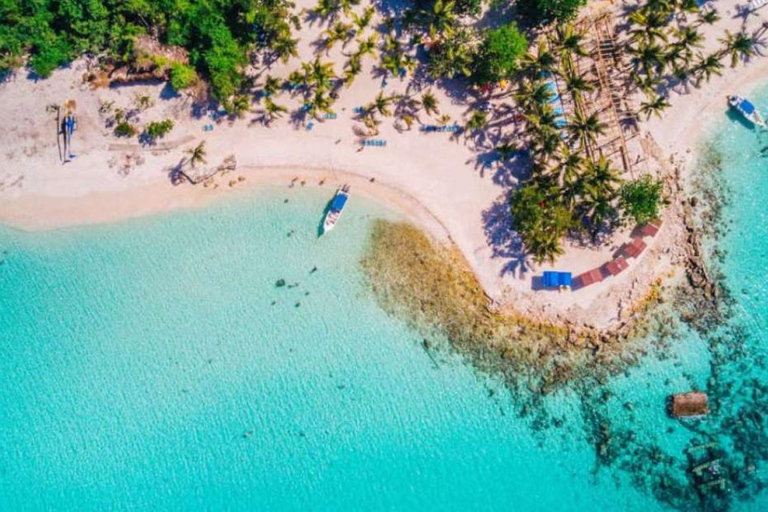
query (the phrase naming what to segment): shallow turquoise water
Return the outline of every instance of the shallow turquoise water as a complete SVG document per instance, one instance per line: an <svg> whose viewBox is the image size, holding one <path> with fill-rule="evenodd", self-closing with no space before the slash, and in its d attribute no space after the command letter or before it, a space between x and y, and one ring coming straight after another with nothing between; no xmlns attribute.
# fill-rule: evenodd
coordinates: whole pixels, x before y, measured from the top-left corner
<svg viewBox="0 0 768 512"><path fill-rule="evenodd" d="M611 467L598 466L577 392L563 392L544 400L549 416L563 423L542 428L514 414L513 400L497 381L475 373L458 357L442 352L433 361L421 346L421 337L381 310L366 289L358 266L372 218L392 215L356 196L336 232L318 240L317 221L329 196L321 191L276 189L193 212L181 212L107 226L32 234L0 229L0 362L0 510L635 510L665 510L642 482L645 472L630 469L646 446L657 446L679 461L693 433L665 415L664 401L668 393L706 386L711 373L707 338L680 326L678 340L661 357L657 352L598 391L612 393L599 407L615 432L632 432L633 442L616 446L617 460ZM718 137L728 163L723 172L737 196L725 215L735 223L723 242L729 251L723 266L737 302L730 325L745 326L750 351L739 364L752 363L768 344L768 290L752 278L765 272L768 232L764 203L768 195L768 164L747 157L756 134L733 122ZM753 493L749 501L734 501L734 510L766 510L768 498ZM761 378L767 376L758 365L745 364ZM277 279L285 279L289 286L275 287Z"/></svg>

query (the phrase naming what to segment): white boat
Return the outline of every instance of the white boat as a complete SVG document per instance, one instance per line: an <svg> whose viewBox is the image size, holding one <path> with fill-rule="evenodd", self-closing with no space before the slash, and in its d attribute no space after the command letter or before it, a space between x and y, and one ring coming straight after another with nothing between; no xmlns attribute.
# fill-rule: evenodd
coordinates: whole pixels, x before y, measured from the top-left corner
<svg viewBox="0 0 768 512"><path fill-rule="evenodd" d="M323 223L323 235L334 228L348 200L350 187L347 184L338 189L332 201Z"/></svg>
<svg viewBox="0 0 768 512"><path fill-rule="evenodd" d="M765 127L766 124L753 104L747 99L737 95L728 96L729 105L737 110L743 117L751 122L755 125L761 127Z"/></svg>

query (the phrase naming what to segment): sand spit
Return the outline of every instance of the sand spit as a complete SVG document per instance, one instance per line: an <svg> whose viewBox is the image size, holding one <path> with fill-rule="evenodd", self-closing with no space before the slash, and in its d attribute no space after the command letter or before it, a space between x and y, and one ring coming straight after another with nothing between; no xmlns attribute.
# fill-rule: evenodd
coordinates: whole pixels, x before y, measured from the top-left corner
<svg viewBox="0 0 768 512"><path fill-rule="evenodd" d="M368 61L361 77L342 94L334 107L338 118L315 120L312 127L289 116L266 125L258 112L238 120L194 111L191 97L170 95L164 85L142 84L92 90L82 79L94 63L83 58L44 81L32 81L20 72L0 84L0 146L3 161L0 170L0 221L24 229L51 229L64 226L109 222L181 208L192 208L264 184L287 186L298 175L310 185L336 186L339 182L354 181L354 189L402 211L437 240L450 241L461 253L495 310L560 324L602 329L624 325L660 279L682 271L691 253L685 248L684 199L676 182L684 183L692 156L689 150L695 137L724 111L724 96L735 89L744 94L768 72L768 59L759 57L697 89L671 95L673 105L665 119L641 124L641 141L648 158L643 166L667 177L672 205L664 214L662 229L639 258L633 258L627 271L577 292L538 291L534 279L547 269L567 270L576 275L609 261L630 236L630 229L619 230L610 242L597 247L568 242L556 266L534 264L514 242L507 206L508 192L517 182L516 174L486 159L493 148L488 140L459 134L420 132L418 125L439 124L438 118L422 113L412 129L389 117L381 124L377 137L388 141L387 147L361 147L355 108L369 103L385 86ZM154 106L137 113L137 124L171 118L176 123L172 134L152 147L116 138L108 126L107 109L132 109L138 95L149 96ZM434 84L391 79L385 90L418 99L423 92L430 89L439 99L440 115L462 126L476 105ZM186 151L204 140L210 167L220 166L234 157L237 170L199 185L171 185L173 170L185 165ZM56 123L46 105L76 102L79 127L73 143L77 157L63 166L57 152ZM735 16L737 1L728 0L717 4L724 20L713 26L700 27L709 44L715 45L723 29L739 30L744 20ZM299 50L301 59L314 58L312 43L324 28L318 25L306 27ZM764 22L767 11L749 16L745 24L750 31ZM338 74L345 59L339 47L323 58L335 62ZM275 76L284 76L299 64L292 62L269 70ZM280 99L294 111L302 99L286 96ZM508 105L511 91L504 91L491 101ZM296 8L308 7L312 2L301 0Z"/></svg>

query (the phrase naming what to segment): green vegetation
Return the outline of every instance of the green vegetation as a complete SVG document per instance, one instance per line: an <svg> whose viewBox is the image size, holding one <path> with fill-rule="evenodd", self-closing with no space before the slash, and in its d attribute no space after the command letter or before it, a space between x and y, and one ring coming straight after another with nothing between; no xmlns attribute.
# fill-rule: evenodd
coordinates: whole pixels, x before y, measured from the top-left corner
<svg viewBox="0 0 768 512"><path fill-rule="evenodd" d="M171 65L170 80L171 85L175 91L179 92L190 87L196 83L198 79L197 74L194 69L181 63L176 62Z"/></svg>
<svg viewBox="0 0 768 512"><path fill-rule="evenodd" d="M122 121L115 126L114 133L117 137L124 137L129 138L135 136L137 132L136 128L130 123L126 121Z"/></svg>
<svg viewBox="0 0 768 512"><path fill-rule="evenodd" d="M530 23L536 25L551 22L566 22L575 17L579 9L587 3L587 0L518 0L516 4L523 18Z"/></svg>
<svg viewBox="0 0 768 512"><path fill-rule="evenodd" d="M755 55L760 45L759 35L763 30L750 34L742 30L734 34L726 30L723 37L719 39L721 46L719 50L706 54L700 50L704 45L704 38L699 30L700 26L714 23L721 18L715 9L701 11L693 0L663 1L650 0L635 9L627 16L630 23L628 32L632 39L624 50L631 56L631 77L636 87L645 93L647 99L641 104L639 112L649 118L653 115L660 116L670 104L667 100L670 90L669 83L699 86L713 76L722 74L722 60L727 59L733 67Z"/></svg>
<svg viewBox="0 0 768 512"><path fill-rule="evenodd" d="M162 0L150 2L139 0L2 0L0 7L0 72L9 70L22 64L25 55L30 54L29 65L35 73L45 78L57 67L86 52L102 55L117 63L130 63L134 56L134 45L136 36L157 33L161 43L180 46L188 51L192 67L209 79L215 96L227 106L244 81L243 70L250 52L260 52L284 59L296 54L296 42L292 37L292 30L299 27L298 18L290 12L294 5L288 0ZM177 67L171 71L177 87L190 84L190 72Z"/></svg>
<svg viewBox="0 0 768 512"><path fill-rule="evenodd" d="M157 122L150 122L145 128L143 134L150 142L154 142L157 138L162 138L172 130L174 126L174 122L170 119Z"/></svg>
<svg viewBox="0 0 768 512"><path fill-rule="evenodd" d="M518 59L527 52L528 43L524 35L520 33L514 23L494 30L487 30L483 36L483 41L478 54L475 67L472 74L472 80L476 83L483 85L497 82L503 79L511 78L518 67Z"/></svg>
<svg viewBox="0 0 768 512"><path fill-rule="evenodd" d="M620 205L623 213L635 222L639 224L647 222L658 218L660 207L663 201L662 193L663 189L663 181L653 179L650 175L646 175L636 180L625 183L620 190Z"/></svg>

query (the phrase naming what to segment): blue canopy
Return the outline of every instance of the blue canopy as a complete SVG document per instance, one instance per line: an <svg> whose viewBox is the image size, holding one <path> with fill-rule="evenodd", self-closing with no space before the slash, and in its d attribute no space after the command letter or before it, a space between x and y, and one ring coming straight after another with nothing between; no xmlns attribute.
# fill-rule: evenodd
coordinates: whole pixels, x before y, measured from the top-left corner
<svg viewBox="0 0 768 512"><path fill-rule="evenodd" d="M543 274L543 283L545 287L571 286L572 282L572 274L569 272L545 271Z"/></svg>
<svg viewBox="0 0 768 512"><path fill-rule="evenodd" d="M347 200L348 195L342 195L340 194L335 196L331 205L330 209L340 211L344 206Z"/></svg>
<svg viewBox="0 0 768 512"><path fill-rule="evenodd" d="M753 104L749 101L743 98L740 104L740 107L744 113L744 114L748 115L752 114L755 110L755 108Z"/></svg>

